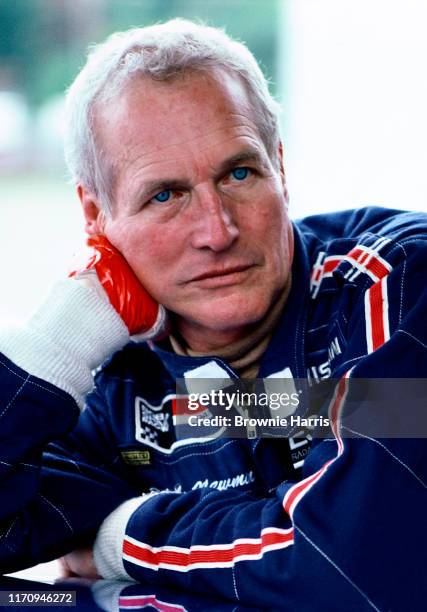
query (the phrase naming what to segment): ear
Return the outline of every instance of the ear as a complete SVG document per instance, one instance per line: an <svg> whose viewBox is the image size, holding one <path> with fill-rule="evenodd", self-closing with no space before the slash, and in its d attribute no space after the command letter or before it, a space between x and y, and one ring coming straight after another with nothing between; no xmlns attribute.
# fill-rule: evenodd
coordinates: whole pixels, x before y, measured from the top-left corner
<svg viewBox="0 0 427 612"><path fill-rule="evenodd" d="M287 204L289 203L289 195L287 187L286 176L284 166L284 152L283 143L279 142L278 150L279 166L280 175L285 197Z"/></svg>
<svg viewBox="0 0 427 612"><path fill-rule="evenodd" d="M77 188L77 193L80 200L85 220L85 231L89 236L97 234L104 234L105 214L103 211L98 198L93 192L88 191L85 187L78 183Z"/></svg>

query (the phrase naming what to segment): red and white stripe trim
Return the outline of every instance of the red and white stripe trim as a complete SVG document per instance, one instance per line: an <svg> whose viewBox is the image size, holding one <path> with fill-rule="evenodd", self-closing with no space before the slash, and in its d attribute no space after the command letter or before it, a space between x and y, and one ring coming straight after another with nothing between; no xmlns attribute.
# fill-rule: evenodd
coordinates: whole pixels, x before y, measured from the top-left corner
<svg viewBox="0 0 427 612"><path fill-rule="evenodd" d="M161 612L185 612L186 609L180 605L176 605L156 599L156 595L120 596L118 600L119 608L130 610L133 609L140 609L149 606Z"/></svg>
<svg viewBox="0 0 427 612"><path fill-rule="evenodd" d="M352 282L360 273L365 271L375 282L389 273L392 269L389 263L383 258L378 255L379 250L389 243L391 239L381 238L370 247L362 245L357 245L348 255L358 263L357 270L353 273L349 272L346 276Z"/></svg>
<svg viewBox="0 0 427 612"><path fill-rule="evenodd" d="M370 287L365 293L365 312L366 332L367 352L371 353L384 344L390 338L389 315L389 309L387 285L387 276L384 276L382 279Z"/></svg>
<svg viewBox="0 0 427 612"><path fill-rule="evenodd" d="M351 251L344 255L332 255L324 258L325 252L320 252L312 270L311 279L311 284L312 298L316 297L323 279L331 276L336 268L342 261L348 261L353 267L346 273L346 277L352 282L360 273L365 273L375 282L387 275L392 269L389 263L383 258L379 256L378 251L391 240L384 238L380 238L370 247L363 245L356 245Z"/></svg>
<svg viewBox="0 0 427 612"><path fill-rule="evenodd" d="M261 559L265 553L273 550L282 549L293 544L293 528L281 529L275 527L262 529L260 538L240 538L228 544L196 545L189 548L184 548L172 546L152 547L147 544L142 543L129 536L125 536L123 547L123 559L140 566L155 570L162 568L180 572L186 572L190 570L204 568L211 569L232 567L236 563L240 561Z"/></svg>

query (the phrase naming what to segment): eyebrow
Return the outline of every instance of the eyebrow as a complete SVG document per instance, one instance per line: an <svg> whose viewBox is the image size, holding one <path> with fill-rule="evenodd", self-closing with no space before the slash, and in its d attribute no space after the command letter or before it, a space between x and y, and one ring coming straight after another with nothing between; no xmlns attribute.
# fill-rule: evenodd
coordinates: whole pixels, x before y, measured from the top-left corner
<svg viewBox="0 0 427 612"><path fill-rule="evenodd" d="M189 184L187 180L174 178L169 179L164 178L160 179L156 179L146 182L138 194L137 201L146 200L150 195L158 193L164 190L173 189L178 190L188 188ZM245 163L263 164L262 157L259 152L251 148L239 152L223 161L215 170L215 178L217 179L240 164Z"/></svg>
<svg viewBox="0 0 427 612"><path fill-rule="evenodd" d="M153 194L159 193L165 190L174 189L182 189L187 187L187 181L175 179L169 179L161 179L149 181L145 183L143 188L138 194L138 200L144 200Z"/></svg>
<svg viewBox="0 0 427 612"><path fill-rule="evenodd" d="M217 175L219 176L229 170L230 170L243 163L248 163L263 164L262 157L259 152L251 148L242 151L228 158L221 163L217 170Z"/></svg>

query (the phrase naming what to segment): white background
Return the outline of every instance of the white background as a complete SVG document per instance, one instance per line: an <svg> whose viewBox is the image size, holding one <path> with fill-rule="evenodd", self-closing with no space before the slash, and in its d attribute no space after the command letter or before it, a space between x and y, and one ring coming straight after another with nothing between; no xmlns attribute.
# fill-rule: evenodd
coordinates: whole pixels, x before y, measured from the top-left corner
<svg viewBox="0 0 427 612"><path fill-rule="evenodd" d="M299 217L308 214L372 204L408 209L427 211L427 2L420 0L289 0L282 5L288 23L281 54L287 56L288 76L283 82L284 98L288 100L285 116L287 166L293 217Z"/></svg>

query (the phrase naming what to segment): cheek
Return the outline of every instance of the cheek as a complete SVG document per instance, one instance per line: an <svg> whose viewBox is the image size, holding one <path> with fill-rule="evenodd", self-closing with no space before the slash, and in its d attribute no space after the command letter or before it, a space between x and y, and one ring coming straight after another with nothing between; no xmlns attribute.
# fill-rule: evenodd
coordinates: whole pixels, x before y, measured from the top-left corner
<svg viewBox="0 0 427 612"><path fill-rule="evenodd" d="M263 255L266 267L266 274L271 280L278 279L277 282L282 282L287 277L291 263L292 257L292 245L290 241L290 221L287 212L286 204L282 191L278 192L272 188L265 196L260 203L257 213L252 216L249 230L253 244L257 244Z"/></svg>
<svg viewBox="0 0 427 612"><path fill-rule="evenodd" d="M280 249L281 237L286 235L286 229L289 223L286 210L286 205L282 191L278 191L273 184L270 188L264 189L257 194L257 198L248 203L246 207L241 209L239 224L241 228L244 228L247 236L252 242L258 244L265 251L269 251L275 249Z"/></svg>
<svg viewBox="0 0 427 612"><path fill-rule="evenodd" d="M138 231L136 231L135 227L131 227L127 221L128 220L115 220L107 223L104 229L105 235L115 248L117 248L128 261L130 261L136 236L138 235Z"/></svg>
<svg viewBox="0 0 427 612"><path fill-rule="evenodd" d="M140 281L147 286L152 286L161 273L163 277L171 267L172 263L177 257L176 253L171 251L172 237L166 232L157 227L126 219L115 221L105 228L105 235L110 241L122 254Z"/></svg>

